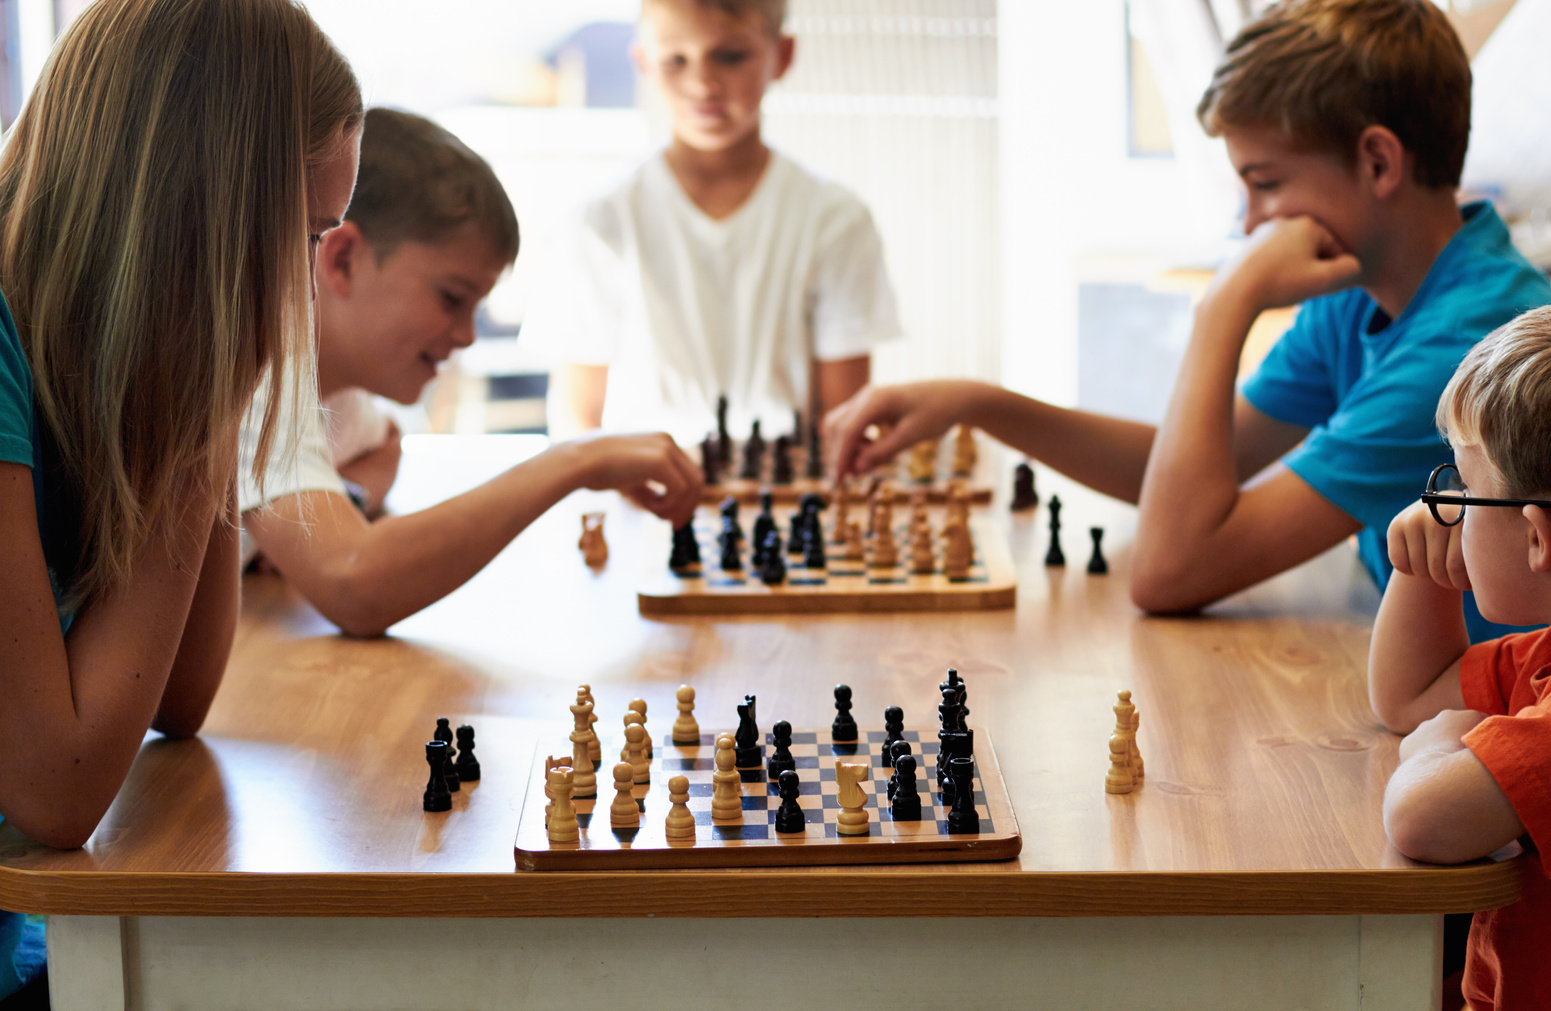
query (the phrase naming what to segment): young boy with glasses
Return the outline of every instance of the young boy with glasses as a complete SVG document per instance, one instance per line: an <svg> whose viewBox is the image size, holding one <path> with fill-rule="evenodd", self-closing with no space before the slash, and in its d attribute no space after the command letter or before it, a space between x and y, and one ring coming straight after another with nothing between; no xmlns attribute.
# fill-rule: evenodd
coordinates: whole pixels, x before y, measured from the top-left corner
<svg viewBox="0 0 1551 1011"><path fill-rule="evenodd" d="M1388 550L1395 569L1376 619L1369 661L1370 696L1374 710L1391 730L1407 734L1383 803L1386 830L1394 846L1412 859L1451 864L1481 858L1527 834L1523 897L1511 906L1474 915L1462 991L1472 1008L1551 1007L1551 975L1542 955L1551 941L1551 890L1540 850L1551 846L1551 628L1517 634L1471 646L1461 610L1461 592L1473 591L1483 616L1499 623L1532 624L1551 621L1551 306L1526 313L1490 334L1467 355L1442 395L1436 419L1455 451L1456 464L1437 467L1421 500L1400 514L1388 528Z"/></svg>

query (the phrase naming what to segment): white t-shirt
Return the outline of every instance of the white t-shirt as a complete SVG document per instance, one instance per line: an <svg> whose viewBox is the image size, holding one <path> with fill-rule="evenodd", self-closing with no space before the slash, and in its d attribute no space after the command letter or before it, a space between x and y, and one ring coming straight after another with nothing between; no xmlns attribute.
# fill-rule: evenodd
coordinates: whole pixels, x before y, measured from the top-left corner
<svg viewBox="0 0 1551 1011"><path fill-rule="evenodd" d="M644 162L617 188L587 205L532 301L522 334L551 361L610 366L603 427L616 430L665 430L687 445L713 431L717 398L728 395L730 428L738 434L758 417L769 433L787 430L793 410L808 408L811 357L825 362L861 356L900 332L894 294L888 278L880 239L866 206L842 187L814 176L774 151L764 174L745 204L724 220L711 219L685 194L661 152Z"/></svg>
<svg viewBox="0 0 1551 1011"><path fill-rule="evenodd" d="M267 378L256 394L241 428L238 485L239 510L243 515L283 497L308 491L347 493L337 468L386 443L390 430L390 417L378 408L372 395L361 389L346 389L329 397L318 407L310 403L297 422L295 399L287 383L287 391L281 402L276 440L267 465L262 493L251 472L269 391ZM259 551L245 529L241 533L241 558L244 568ZM294 451L288 440L294 431Z"/></svg>

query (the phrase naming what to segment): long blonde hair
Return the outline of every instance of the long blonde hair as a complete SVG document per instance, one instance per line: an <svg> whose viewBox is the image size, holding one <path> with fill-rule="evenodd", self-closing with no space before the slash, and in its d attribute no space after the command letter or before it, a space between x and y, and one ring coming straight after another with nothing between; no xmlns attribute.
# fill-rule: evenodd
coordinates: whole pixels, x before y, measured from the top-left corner
<svg viewBox="0 0 1551 1011"><path fill-rule="evenodd" d="M67 515L48 517L76 553L58 560L69 596L79 604L123 581L136 551L189 493L224 496L234 474L239 421L261 377L300 385L312 381L307 202L309 171L332 156L362 115L359 87L349 66L302 8L290 0L95 0L58 41L0 156L0 290L9 302L31 367L54 500L67 503ZM274 441L279 397L271 397L255 466L261 472Z"/></svg>

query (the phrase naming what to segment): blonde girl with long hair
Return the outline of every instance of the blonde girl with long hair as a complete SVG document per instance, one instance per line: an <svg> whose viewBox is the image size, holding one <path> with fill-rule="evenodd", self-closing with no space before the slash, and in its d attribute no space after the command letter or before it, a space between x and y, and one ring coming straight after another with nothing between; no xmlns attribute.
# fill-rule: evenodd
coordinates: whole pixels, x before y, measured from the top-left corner
<svg viewBox="0 0 1551 1011"><path fill-rule="evenodd" d="M90 836L122 784L148 727L179 738L198 731L223 674L238 612L238 533L233 496L240 419L261 377L302 387L313 382L309 296L311 246L342 217L353 185L362 101L351 69L301 7L289 0L95 0L61 37L0 158L0 332L0 814L25 835L52 846L78 847ZM264 426L262 459L275 436L273 415Z"/></svg>

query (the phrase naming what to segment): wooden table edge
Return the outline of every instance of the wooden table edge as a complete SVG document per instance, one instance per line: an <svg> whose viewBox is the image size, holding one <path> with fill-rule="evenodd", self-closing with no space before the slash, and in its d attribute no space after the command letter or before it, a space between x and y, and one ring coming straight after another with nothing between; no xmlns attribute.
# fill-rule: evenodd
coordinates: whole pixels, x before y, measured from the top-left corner
<svg viewBox="0 0 1551 1011"><path fill-rule="evenodd" d="M672 872L525 872L473 874L132 873L97 871L31 871L0 866L0 909L54 915L377 917L945 917L994 917L1434 914L1499 908L1520 898L1523 859L1461 867L1339 871L978 873L959 871L846 870L834 873ZM846 889L866 901L836 901Z"/></svg>

